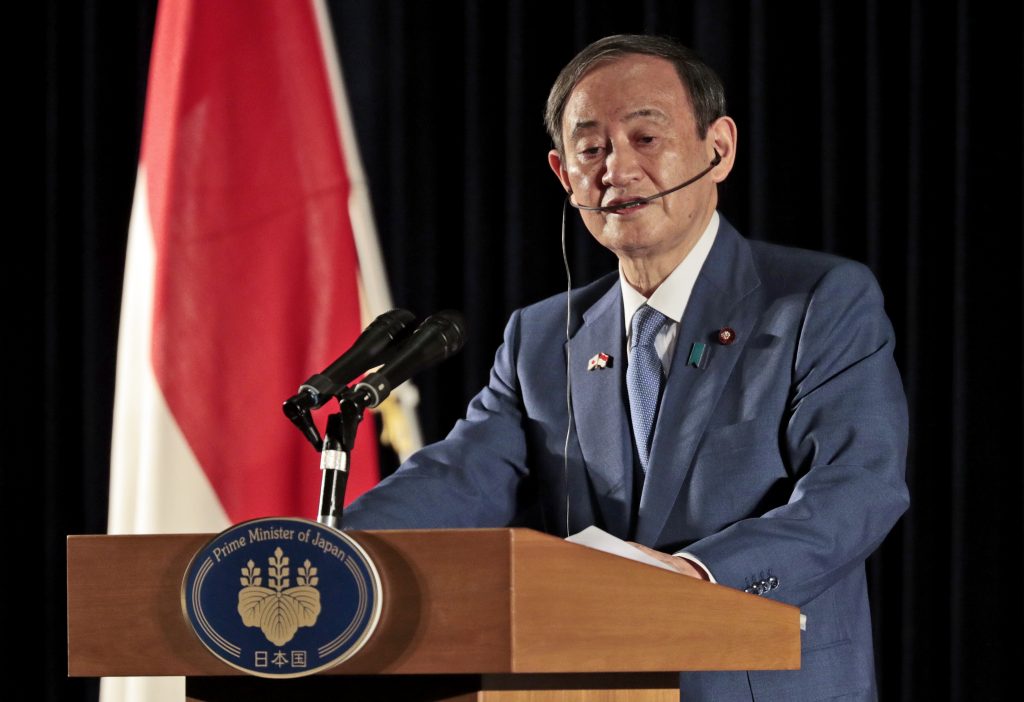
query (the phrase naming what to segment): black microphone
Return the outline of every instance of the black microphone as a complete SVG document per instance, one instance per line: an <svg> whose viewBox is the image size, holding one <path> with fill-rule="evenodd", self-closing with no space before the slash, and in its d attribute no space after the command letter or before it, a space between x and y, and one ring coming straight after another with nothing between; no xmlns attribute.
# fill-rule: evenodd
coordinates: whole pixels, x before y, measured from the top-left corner
<svg viewBox="0 0 1024 702"><path fill-rule="evenodd" d="M708 167L693 177L674 187L649 196L617 204L605 206L585 206L573 202L571 190L568 196L568 201L571 206L579 210L594 212L612 212L639 207L651 201L665 196L693 184L705 176L721 162L722 158L718 151L713 149L715 155Z"/></svg>
<svg viewBox="0 0 1024 702"><path fill-rule="evenodd" d="M341 392L349 382L368 369L382 364L391 359L400 341L408 335L416 315L404 309L395 309L378 316L362 333L349 349L320 373L312 375L299 389L298 393L284 403L285 414L292 418L293 413L321 407L332 397Z"/></svg>
<svg viewBox="0 0 1024 702"><path fill-rule="evenodd" d="M455 310L445 310L427 318L395 353L390 362L379 370L366 376L352 391L351 399L366 409L376 407L388 397L393 389L419 372L451 356L461 349L465 336L465 324L463 316Z"/></svg>

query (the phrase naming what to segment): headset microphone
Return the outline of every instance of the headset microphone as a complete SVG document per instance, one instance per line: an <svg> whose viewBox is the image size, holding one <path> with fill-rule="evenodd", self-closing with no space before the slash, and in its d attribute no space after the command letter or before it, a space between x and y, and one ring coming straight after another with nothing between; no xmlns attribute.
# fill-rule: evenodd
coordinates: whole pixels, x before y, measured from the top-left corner
<svg viewBox="0 0 1024 702"><path fill-rule="evenodd" d="M696 182L705 176L721 162L722 158L717 150L713 150L715 155L708 167L693 177L678 185L650 196L608 206L588 206L574 203L571 190L567 197L569 205L581 211L596 212L616 212L642 206L653 200L660 198L684 188Z"/></svg>

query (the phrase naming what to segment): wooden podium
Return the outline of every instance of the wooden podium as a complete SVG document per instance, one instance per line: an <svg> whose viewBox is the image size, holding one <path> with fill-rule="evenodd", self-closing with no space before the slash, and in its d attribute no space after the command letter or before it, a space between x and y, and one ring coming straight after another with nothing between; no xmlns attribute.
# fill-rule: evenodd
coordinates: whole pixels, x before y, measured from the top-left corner
<svg viewBox="0 0 1024 702"><path fill-rule="evenodd" d="M678 700L678 670L795 669L800 665L799 609L617 557L525 529L350 532L379 567L385 595L380 623L369 643L352 658L320 675L288 680L269 680L245 675L221 662L203 647L182 615L180 587L191 556L213 535L121 536L73 536L68 539L68 654L70 676L186 676L187 700L249 702L298 699L310 694L330 694L335 699L376 700Z"/></svg>

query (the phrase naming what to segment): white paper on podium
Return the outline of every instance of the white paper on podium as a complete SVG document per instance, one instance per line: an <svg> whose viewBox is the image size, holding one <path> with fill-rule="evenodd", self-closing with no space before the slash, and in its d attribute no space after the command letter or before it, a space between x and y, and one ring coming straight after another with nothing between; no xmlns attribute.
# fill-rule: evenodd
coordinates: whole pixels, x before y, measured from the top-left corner
<svg viewBox="0 0 1024 702"><path fill-rule="evenodd" d="M589 526L583 530L566 538L567 542L573 543L585 546L614 555L661 568L674 573L679 573L675 569L646 554L627 542L612 535L595 526ZM806 615L800 613L800 631L806 631Z"/></svg>
<svg viewBox="0 0 1024 702"><path fill-rule="evenodd" d="M585 546L614 555L661 568L674 573L679 572L668 565L648 555L627 542L612 535L595 526L590 526L583 530L566 538L567 542L573 543Z"/></svg>

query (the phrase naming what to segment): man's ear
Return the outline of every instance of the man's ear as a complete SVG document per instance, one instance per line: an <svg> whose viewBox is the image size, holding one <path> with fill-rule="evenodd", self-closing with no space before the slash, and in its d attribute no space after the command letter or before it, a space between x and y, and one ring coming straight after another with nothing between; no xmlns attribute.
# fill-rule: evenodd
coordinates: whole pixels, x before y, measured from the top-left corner
<svg viewBox="0 0 1024 702"><path fill-rule="evenodd" d="M724 181L731 171L735 162L737 139L737 127L734 121L728 116L722 116L713 122L708 129L705 141L707 145L721 156L721 161L709 174L714 183L719 183ZM714 153L709 153L708 160L714 159Z"/></svg>
<svg viewBox="0 0 1024 702"><path fill-rule="evenodd" d="M560 182L567 193L572 193L571 186L566 168L561 155L556 149L552 149L548 155L548 162L550 167Z"/></svg>

